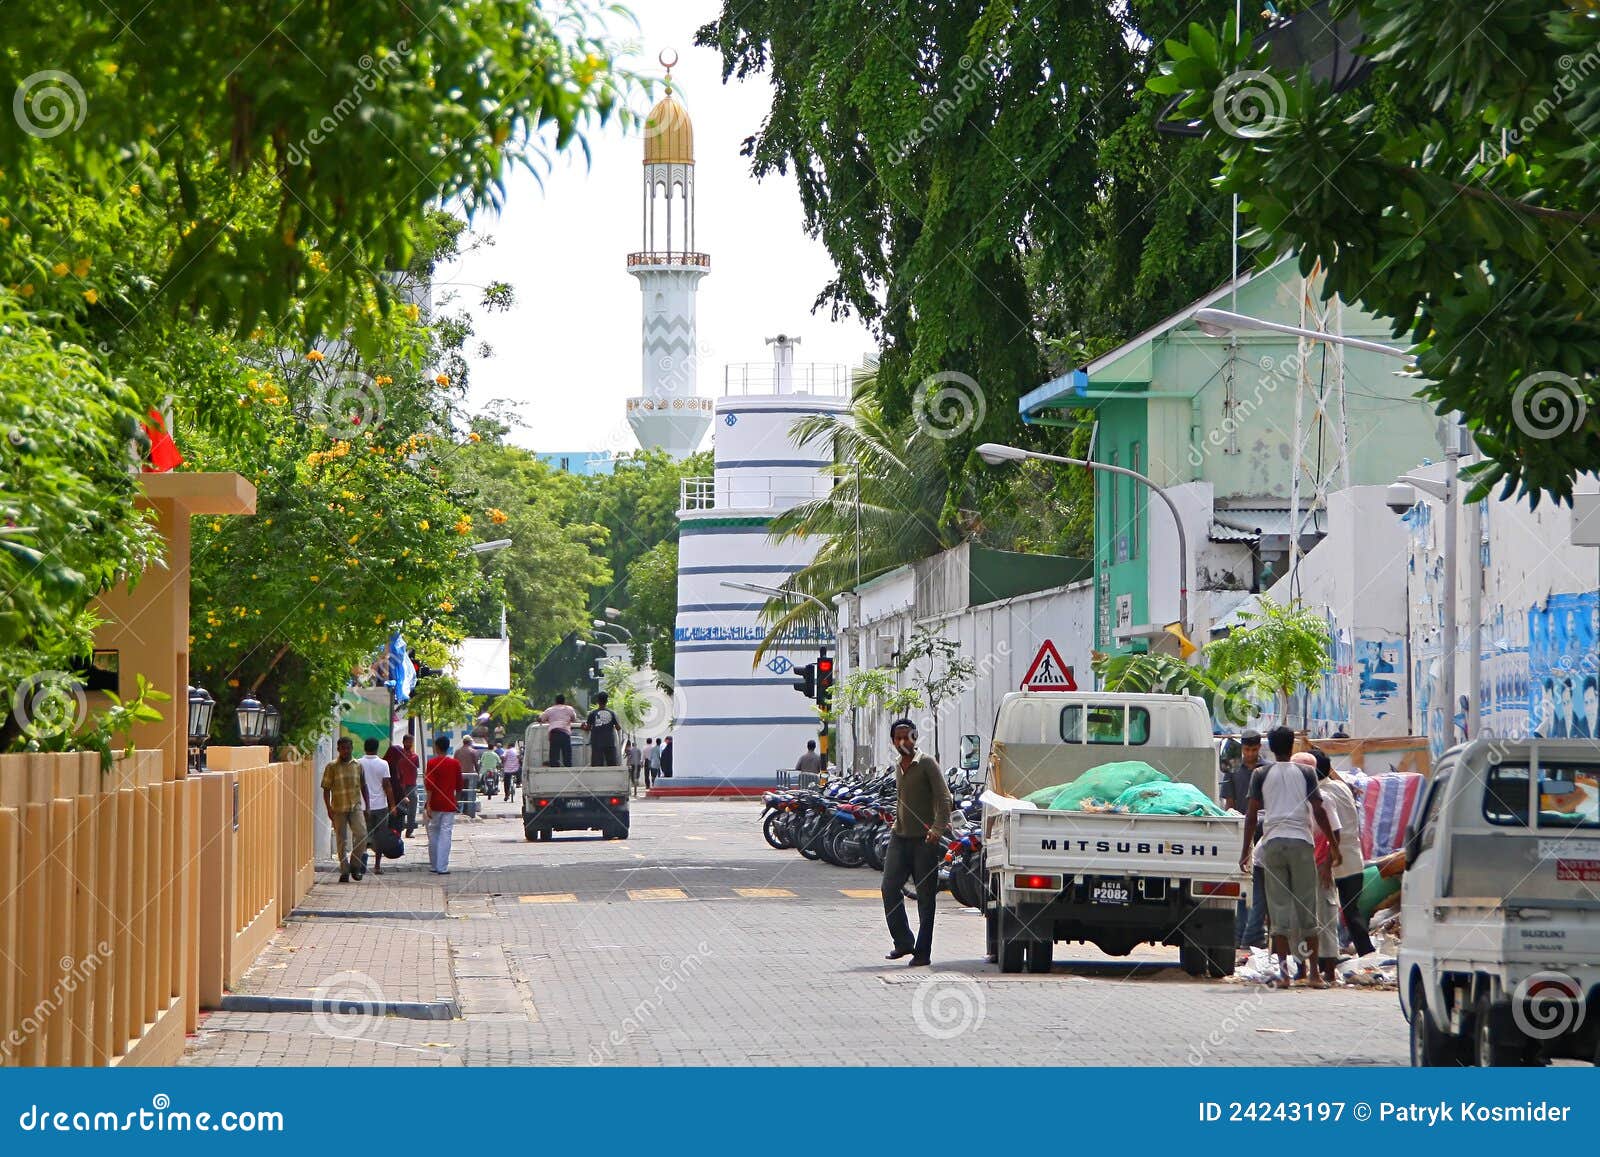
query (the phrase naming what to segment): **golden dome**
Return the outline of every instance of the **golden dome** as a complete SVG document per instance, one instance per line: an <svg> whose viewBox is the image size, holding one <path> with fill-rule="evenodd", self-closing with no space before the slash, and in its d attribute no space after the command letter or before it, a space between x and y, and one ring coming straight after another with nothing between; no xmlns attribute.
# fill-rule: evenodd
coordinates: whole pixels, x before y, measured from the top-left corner
<svg viewBox="0 0 1600 1157"><path fill-rule="evenodd" d="M645 126L644 164L693 164L693 128L688 113L672 93L669 82L665 95L650 111Z"/></svg>

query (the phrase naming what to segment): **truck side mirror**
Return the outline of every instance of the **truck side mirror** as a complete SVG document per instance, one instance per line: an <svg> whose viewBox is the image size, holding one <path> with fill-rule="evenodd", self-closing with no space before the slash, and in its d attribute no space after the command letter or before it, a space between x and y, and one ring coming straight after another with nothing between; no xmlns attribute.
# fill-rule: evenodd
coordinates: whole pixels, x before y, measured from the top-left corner
<svg viewBox="0 0 1600 1157"><path fill-rule="evenodd" d="M961 735L959 765L962 770L967 771L977 770L981 765L981 749L982 745L981 736L974 734Z"/></svg>

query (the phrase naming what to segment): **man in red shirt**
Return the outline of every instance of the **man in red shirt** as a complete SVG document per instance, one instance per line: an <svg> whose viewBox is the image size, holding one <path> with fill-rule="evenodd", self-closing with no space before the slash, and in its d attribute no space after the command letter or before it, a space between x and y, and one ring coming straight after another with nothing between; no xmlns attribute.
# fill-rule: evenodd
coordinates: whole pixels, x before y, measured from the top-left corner
<svg viewBox="0 0 1600 1157"><path fill-rule="evenodd" d="M390 775L396 795L397 804L405 825L405 834L408 838L414 836L417 817L417 782L420 761L415 751L413 736L408 732L404 737L402 746L391 744L385 756L390 768Z"/></svg>
<svg viewBox="0 0 1600 1157"><path fill-rule="evenodd" d="M447 874L452 833L458 807L457 796L462 784L462 769L459 761L449 754L449 737L440 735L435 741L436 754L429 760L424 779L427 811L426 826L429 842L430 873Z"/></svg>

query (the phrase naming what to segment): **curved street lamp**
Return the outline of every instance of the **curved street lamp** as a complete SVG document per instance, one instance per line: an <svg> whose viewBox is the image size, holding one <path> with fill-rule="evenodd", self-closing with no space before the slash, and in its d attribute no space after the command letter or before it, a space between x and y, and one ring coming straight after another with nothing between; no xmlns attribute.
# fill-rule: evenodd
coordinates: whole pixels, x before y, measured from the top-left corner
<svg viewBox="0 0 1600 1157"><path fill-rule="evenodd" d="M990 466L1033 459L1076 466L1131 478L1142 483L1166 505L1174 520L1178 550L1179 590L1178 609L1179 625L1186 639L1192 640L1192 629L1188 613L1188 548L1184 523L1176 505L1167 491L1146 475L1130 469L1103 463L1027 450L1004 444L986 443L977 447L976 453Z"/></svg>

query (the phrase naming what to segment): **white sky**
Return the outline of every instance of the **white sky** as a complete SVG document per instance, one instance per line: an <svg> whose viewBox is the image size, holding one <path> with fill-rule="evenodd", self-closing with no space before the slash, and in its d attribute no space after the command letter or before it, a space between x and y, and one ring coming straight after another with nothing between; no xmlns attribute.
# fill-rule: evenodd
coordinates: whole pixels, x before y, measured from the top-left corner
<svg viewBox="0 0 1600 1157"><path fill-rule="evenodd" d="M474 305L482 285L501 279L515 286L518 305L507 314L475 316L476 338L493 346L493 358L472 358L471 409L501 397L515 401L526 425L511 438L536 450L633 449L636 445L624 419L624 400L640 392L641 303L637 281L626 273L625 255L642 247L640 215L642 140L612 125L590 137L593 165L586 168L580 150L558 160L541 185L526 172L513 175L501 215L479 215L473 230L492 235L495 243L441 271L435 285L436 301L452 288L459 292L457 307ZM809 308L834 269L822 243L806 236L792 175L755 182L738 150L743 139L758 130L769 104L766 76L721 84L718 54L691 46L693 30L719 12L717 0L635 0L629 5L641 24L630 67L660 77L657 54L668 47L679 54L673 85L694 121L697 174L697 247L711 257L711 273L700 282L697 322L700 347L699 392L710 397L721 393L723 364L771 360L764 339L782 331L802 338L796 361L858 364L874 347L858 320L836 323ZM617 22L616 33L631 36L626 24Z"/></svg>

